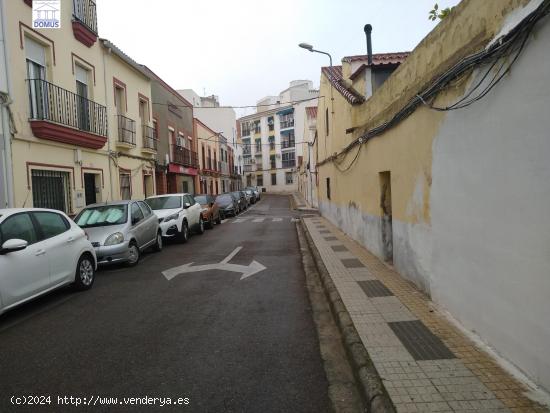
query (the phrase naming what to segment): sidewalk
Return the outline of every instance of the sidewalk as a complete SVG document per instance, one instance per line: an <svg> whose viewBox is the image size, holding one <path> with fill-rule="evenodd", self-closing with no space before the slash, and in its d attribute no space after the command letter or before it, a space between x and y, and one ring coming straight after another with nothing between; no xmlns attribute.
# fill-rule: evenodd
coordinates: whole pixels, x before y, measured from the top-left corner
<svg viewBox="0 0 550 413"><path fill-rule="evenodd" d="M312 207L305 199L301 193L297 191L292 193L292 194L294 205L293 207L298 210L305 211L313 211L317 212L317 209Z"/></svg>
<svg viewBox="0 0 550 413"><path fill-rule="evenodd" d="M491 412L543 412L548 411L525 396L526 387L501 368L489 355L480 349L433 307L429 299L377 258L352 240L323 217L304 218L305 225L369 355L372 360L395 407L398 412L470 412L474 411Z"/></svg>

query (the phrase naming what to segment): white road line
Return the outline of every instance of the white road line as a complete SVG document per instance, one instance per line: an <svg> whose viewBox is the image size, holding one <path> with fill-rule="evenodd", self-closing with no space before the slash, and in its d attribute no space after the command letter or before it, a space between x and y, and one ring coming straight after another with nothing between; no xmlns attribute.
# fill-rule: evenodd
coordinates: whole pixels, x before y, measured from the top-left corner
<svg viewBox="0 0 550 413"><path fill-rule="evenodd" d="M229 262L243 247L241 246L239 246L232 252L223 260L222 259L221 264L224 264Z"/></svg>
<svg viewBox="0 0 550 413"><path fill-rule="evenodd" d="M263 222L265 218L255 218L257 219L253 219L252 222L256 223Z"/></svg>
<svg viewBox="0 0 550 413"><path fill-rule="evenodd" d="M273 217L272 222L279 222L283 221L283 218L274 218Z"/></svg>
<svg viewBox="0 0 550 413"><path fill-rule="evenodd" d="M248 219L245 218L238 218L234 220L233 223L237 223L244 222Z"/></svg>

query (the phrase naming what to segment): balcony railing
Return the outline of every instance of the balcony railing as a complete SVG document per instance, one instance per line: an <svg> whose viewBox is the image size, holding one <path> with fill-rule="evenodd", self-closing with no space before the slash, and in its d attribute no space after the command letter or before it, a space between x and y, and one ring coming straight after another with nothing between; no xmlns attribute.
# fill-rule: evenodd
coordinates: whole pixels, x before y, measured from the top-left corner
<svg viewBox="0 0 550 413"><path fill-rule="evenodd" d="M157 148L157 142L156 133L155 129L147 125L142 125L143 148L148 149L155 150L156 152Z"/></svg>
<svg viewBox="0 0 550 413"><path fill-rule="evenodd" d="M243 170L245 172L252 172L252 170L253 166L249 164L250 165L244 165Z"/></svg>
<svg viewBox="0 0 550 413"><path fill-rule="evenodd" d="M118 142L135 146L136 144L136 122L129 118L122 115L117 115L118 125Z"/></svg>
<svg viewBox="0 0 550 413"><path fill-rule="evenodd" d="M73 0L74 14L73 13L74 18L87 27L91 31L96 34L98 33L97 22L96 5L93 0Z"/></svg>
<svg viewBox="0 0 550 413"><path fill-rule="evenodd" d="M271 161L270 164L270 168L272 169L276 169L276 161Z"/></svg>
<svg viewBox="0 0 550 413"><path fill-rule="evenodd" d="M107 136L107 122L106 107L88 99L41 79L27 79L30 104L30 114L31 120L40 120L53 122L105 137Z"/></svg>
<svg viewBox="0 0 550 413"><path fill-rule="evenodd" d="M172 162L185 166L194 168L198 168L198 154L195 152L181 146L176 145L172 145L172 155L173 153Z"/></svg>
<svg viewBox="0 0 550 413"><path fill-rule="evenodd" d="M284 140L282 141L281 142L281 147L282 149L293 148L295 147L295 140Z"/></svg>
<svg viewBox="0 0 550 413"><path fill-rule="evenodd" d="M295 159L292 159L288 160L283 160L282 163L282 167L285 168L295 167L296 162Z"/></svg>
<svg viewBox="0 0 550 413"><path fill-rule="evenodd" d="M294 121L292 118L291 120L283 121L280 122L280 129L284 129L294 127Z"/></svg>

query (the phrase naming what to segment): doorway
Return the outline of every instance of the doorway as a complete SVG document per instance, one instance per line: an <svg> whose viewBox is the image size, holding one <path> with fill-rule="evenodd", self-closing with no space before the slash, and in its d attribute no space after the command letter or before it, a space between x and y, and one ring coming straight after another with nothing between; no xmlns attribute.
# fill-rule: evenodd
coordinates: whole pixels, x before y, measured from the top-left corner
<svg viewBox="0 0 550 413"><path fill-rule="evenodd" d="M96 186L96 175L91 173L84 173L84 181L85 199L86 205L93 204L97 202Z"/></svg>
<svg viewBox="0 0 550 413"><path fill-rule="evenodd" d="M391 183L391 171L379 172L380 192L381 222L381 229L382 247L384 259L386 262L393 263L393 238L392 215Z"/></svg>
<svg viewBox="0 0 550 413"><path fill-rule="evenodd" d="M145 198L149 197L153 195L154 195L154 191L153 176L150 174L146 174L143 176L144 182L144 192Z"/></svg>

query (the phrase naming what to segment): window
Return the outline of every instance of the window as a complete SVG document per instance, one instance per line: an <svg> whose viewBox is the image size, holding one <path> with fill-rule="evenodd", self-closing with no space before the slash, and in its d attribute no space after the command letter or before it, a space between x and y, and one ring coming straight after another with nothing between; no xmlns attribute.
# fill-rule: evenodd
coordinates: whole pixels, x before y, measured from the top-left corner
<svg viewBox="0 0 550 413"><path fill-rule="evenodd" d="M70 174L66 172L47 170L41 170L33 169L31 173L32 181L33 208L43 208L54 209L66 212L71 211L71 199L70 178Z"/></svg>
<svg viewBox="0 0 550 413"><path fill-rule="evenodd" d="M263 175L257 175L257 186L263 186Z"/></svg>
<svg viewBox="0 0 550 413"><path fill-rule="evenodd" d="M139 116L142 125L146 125L149 119L149 113L148 102L145 100L140 98L139 101Z"/></svg>
<svg viewBox="0 0 550 413"><path fill-rule="evenodd" d="M186 147L186 141L185 136L182 132L178 132L178 136L176 138L176 145L180 147Z"/></svg>
<svg viewBox="0 0 550 413"><path fill-rule="evenodd" d="M255 149L256 153L261 153L262 150L262 146L261 139L256 139L255 142Z"/></svg>
<svg viewBox="0 0 550 413"><path fill-rule="evenodd" d="M258 120L254 122L254 132L257 134L261 133L261 125L259 120Z"/></svg>
<svg viewBox="0 0 550 413"><path fill-rule="evenodd" d="M326 136L329 136L329 113L328 108L326 108L325 115L325 120L326 132Z"/></svg>
<svg viewBox="0 0 550 413"><path fill-rule="evenodd" d="M89 72L85 69L78 65L75 65L76 86L77 102L77 107L78 125L81 130L90 130L89 102L88 101L88 86Z"/></svg>
<svg viewBox="0 0 550 413"><path fill-rule="evenodd" d="M145 202L141 201L138 202L138 203L145 217L151 216L152 212L150 208Z"/></svg>
<svg viewBox="0 0 550 413"><path fill-rule="evenodd" d="M276 150L275 149L275 138L274 136L270 136L268 139L270 151Z"/></svg>
<svg viewBox="0 0 550 413"><path fill-rule="evenodd" d="M243 139L243 155L249 155L251 152L250 143L250 139Z"/></svg>
<svg viewBox="0 0 550 413"><path fill-rule="evenodd" d="M280 129L284 129L294 127L294 114L293 112L285 114L281 115L280 116Z"/></svg>
<svg viewBox="0 0 550 413"><path fill-rule="evenodd" d="M87 208L81 211L79 215L75 218L75 222L82 228L123 224L127 222L127 205L106 205L102 206Z"/></svg>
<svg viewBox="0 0 550 413"><path fill-rule="evenodd" d="M152 122L153 124L153 139L156 140L158 139L159 135L159 128L157 119L153 118Z"/></svg>
<svg viewBox="0 0 550 413"><path fill-rule="evenodd" d="M294 148L295 146L295 135L293 130L291 130L287 133L281 134L281 145L282 149Z"/></svg>
<svg viewBox="0 0 550 413"><path fill-rule="evenodd" d="M37 242L37 236L32 222L30 216L26 213L20 213L12 216L6 219L0 226L0 243L2 244L11 239L21 239L27 242L29 245Z"/></svg>
<svg viewBox="0 0 550 413"><path fill-rule="evenodd" d="M250 134L250 124L247 122L243 122L241 125L241 130L242 136L249 136Z"/></svg>
<svg viewBox="0 0 550 413"><path fill-rule="evenodd" d="M269 116L271 117L268 117L268 125L269 131L274 131L274 120L273 116Z"/></svg>
<svg viewBox="0 0 550 413"><path fill-rule="evenodd" d="M283 152L282 155L282 164L283 168L287 168L294 167L295 165L295 153L294 151L291 151L287 152Z"/></svg>
<svg viewBox="0 0 550 413"><path fill-rule="evenodd" d="M271 185L277 185L277 175L278 174L275 173L271 174Z"/></svg>
<svg viewBox="0 0 550 413"><path fill-rule="evenodd" d="M144 219L144 217L143 213L137 203L133 202L131 206L131 212L132 224L136 224Z"/></svg>
<svg viewBox="0 0 550 413"><path fill-rule="evenodd" d="M47 96L44 95L47 91L45 85L42 81L46 79L46 48L29 38L25 37L25 47L27 66L27 78L29 79L31 112L31 119L43 119L47 117L48 108L47 107Z"/></svg>
<svg viewBox="0 0 550 413"><path fill-rule="evenodd" d="M326 178L326 189L327 197L330 201L331 197L331 193L330 182L330 178Z"/></svg>
<svg viewBox="0 0 550 413"><path fill-rule="evenodd" d="M119 172L120 187L121 199L123 200L127 200L131 199L131 177L130 173L126 172Z"/></svg>
<svg viewBox="0 0 550 413"><path fill-rule="evenodd" d="M275 155L271 155L270 158L270 167L271 169L275 169L276 167L276 160Z"/></svg>
<svg viewBox="0 0 550 413"><path fill-rule="evenodd" d="M115 105L117 109L117 113L118 115L122 115L127 112L126 111L126 101L125 88L119 84L115 84Z"/></svg>
<svg viewBox="0 0 550 413"><path fill-rule="evenodd" d="M65 219L60 215L55 213L47 212L37 212L33 214L38 222L42 231L43 239L48 239L56 236L65 232L69 229L69 226Z"/></svg>
<svg viewBox="0 0 550 413"><path fill-rule="evenodd" d="M287 185L292 184L293 184L293 173L291 172L286 172L285 175L285 181Z"/></svg>

